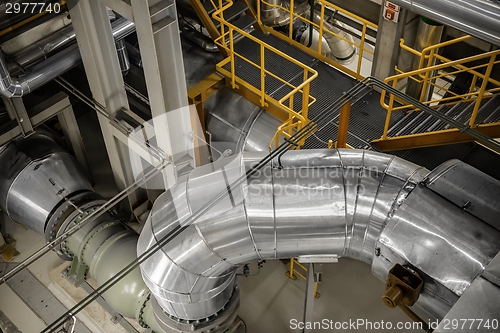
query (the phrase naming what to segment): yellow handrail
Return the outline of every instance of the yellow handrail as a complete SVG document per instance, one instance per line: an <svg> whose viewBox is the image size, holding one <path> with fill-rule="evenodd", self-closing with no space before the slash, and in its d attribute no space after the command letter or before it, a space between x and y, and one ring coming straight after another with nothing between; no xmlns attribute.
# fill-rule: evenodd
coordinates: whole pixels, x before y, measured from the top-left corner
<svg viewBox="0 0 500 333"><path fill-rule="evenodd" d="M473 38L469 35L459 37L451 40L432 45L425 48L421 51L418 51L406 45L404 38L400 38L400 46L402 49L420 57L421 57L417 69L423 68L424 60L429 58L433 56L438 49L451 45ZM448 62L452 60L446 59Z"/></svg>
<svg viewBox="0 0 500 333"><path fill-rule="evenodd" d="M469 126L474 127L478 125L475 123L477 114L481 105L481 101L486 97L492 96L492 94L500 91L500 82L490 77L494 65L499 64L500 62L497 58L500 54L500 50L491 51L482 54L476 55L453 61L437 54L436 49L472 38L469 36L465 36L453 40L431 46L426 48L421 52L414 50L404 44L403 38L400 44L402 48L420 57L420 64L418 69L408 72L404 72L398 69L399 74L387 78L385 82L395 88L398 86L398 82L403 79L414 80L422 84L422 93L420 97L420 102L427 105L440 105L444 102L449 103L455 103L461 101L476 101L469 122ZM455 75L464 72L470 73L473 76L467 93L462 94L458 94L437 83L436 80ZM383 107L387 109L387 114L382 139L387 139L389 126L392 114L394 110L408 109L419 110L416 107L403 101L397 100L403 105L394 107L394 103L397 98L393 95L389 95L389 102L386 104L386 91L382 91L380 102ZM425 100L426 97L424 93L429 85L440 89L452 96L437 99ZM480 62L480 64L467 67L467 63ZM479 78L482 84L478 87L476 87ZM423 68L426 59L428 66ZM440 64L433 65L438 59ZM479 72L478 69L483 69L484 73Z"/></svg>
<svg viewBox="0 0 500 333"><path fill-rule="evenodd" d="M215 40L215 43L225 49L229 56L216 65L218 71L227 76L230 80L232 88L236 88L240 85L260 96L260 103L263 107L271 103L279 107L289 114L289 123L285 126L281 125L272 142L278 142L280 134L287 136L295 130L299 130L305 125L308 120L308 107L317 100L310 95L310 84L318 75L317 71L305 65L283 52L269 45L247 32L228 22L224 19L223 12L231 6L234 2L230 1L224 6L221 4L220 8L213 13L213 18L221 23L221 36ZM297 66L303 70L303 82L295 86L277 75L265 67L266 52L271 52L281 57L286 61ZM235 51L234 44L234 33L238 33L258 44L260 51L259 60L260 64L258 64ZM253 85L237 75L236 70L236 58L237 58L258 69L260 73L260 87ZM278 100L266 94L266 76L272 77L290 88L290 91L284 96ZM298 112L294 104L294 96L300 93L302 96L302 103ZM223 68L230 63L230 70ZM302 145L304 140L302 140L298 145Z"/></svg>
<svg viewBox="0 0 500 333"><path fill-rule="evenodd" d="M273 29L269 27L263 27L266 31L281 38L285 38L291 43L303 50L313 55L319 59L328 63L346 73L358 79L363 79L364 77L361 73L362 60L365 53L374 55L374 51L366 46L366 37L368 28L372 28L373 30L377 30L377 25L334 4L325 0L317 0L316 3L320 5L320 22L318 23L312 21L302 14L295 11L299 8L294 6L294 0L290 0L290 7L284 7L280 5L270 3L265 0L257 0L257 6L258 20L261 21L260 12L260 1L270 7L274 7L286 12L288 16L292 18L289 22L289 29L287 36L277 32ZM293 24L296 20L300 20L307 24L315 27L319 33L319 40L321 41L326 34L332 35L350 44L358 50L358 56L356 68L354 71L325 56L322 52L322 43L319 42L316 48L311 47L309 48L297 42L293 38ZM331 9L346 16L355 21L359 22L361 26L359 43L344 37L337 33L328 29L324 26L325 18L325 8Z"/></svg>

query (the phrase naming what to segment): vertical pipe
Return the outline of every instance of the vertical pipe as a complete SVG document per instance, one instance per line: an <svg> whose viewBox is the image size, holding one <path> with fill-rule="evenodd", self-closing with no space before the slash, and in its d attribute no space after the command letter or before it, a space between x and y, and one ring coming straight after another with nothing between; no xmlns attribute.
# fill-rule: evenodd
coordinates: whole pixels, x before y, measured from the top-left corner
<svg viewBox="0 0 500 333"><path fill-rule="evenodd" d="M441 40L444 27L439 23L431 20L425 17L421 16L421 18L418 29L414 49L420 52L426 48L433 45L438 44ZM418 99L419 99L422 93L422 92L426 99L430 92L430 86L423 92L423 84L412 80L409 80L407 84L406 94ZM411 68L414 70L419 69L419 64L421 59L414 55ZM433 66L431 62L430 66ZM431 78L432 74L430 74Z"/></svg>
<svg viewBox="0 0 500 333"><path fill-rule="evenodd" d="M115 42L115 45L117 52L120 68L123 76L127 75L130 68L130 63L127 50L124 39L122 39Z"/></svg>

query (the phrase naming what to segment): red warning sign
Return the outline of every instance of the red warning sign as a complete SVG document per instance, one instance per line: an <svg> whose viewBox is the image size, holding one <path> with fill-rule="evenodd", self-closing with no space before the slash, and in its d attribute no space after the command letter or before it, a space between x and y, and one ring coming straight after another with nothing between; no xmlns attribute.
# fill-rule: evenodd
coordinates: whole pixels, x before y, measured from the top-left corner
<svg viewBox="0 0 500 333"><path fill-rule="evenodd" d="M384 10L383 14L385 19L390 21L397 22L399 18L399 14L401 7L389 1L385 1Z"/></svg>

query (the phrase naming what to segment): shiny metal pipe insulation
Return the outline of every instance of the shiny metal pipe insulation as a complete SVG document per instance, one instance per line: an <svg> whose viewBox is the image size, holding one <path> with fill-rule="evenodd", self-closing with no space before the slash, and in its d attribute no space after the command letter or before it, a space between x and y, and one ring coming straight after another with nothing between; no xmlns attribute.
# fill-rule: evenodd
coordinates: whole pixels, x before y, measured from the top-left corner
<svg viewBox="0 0 500 333"><path fill-rule="evenodd" d="M142 276L160 306L160 311L180 320L201 320L217 313L226 305L234 289L236 268L243 264L264 259L278 259L310 255L334 255L354 258L372 265L374 275L385 281L389 270L396 263L408 265L421 274L426 282L417 304L431 315L442 318L468 286L500 250L499 231L425 186L430 171L393 156L369 151L345 149L289 151L267 166L240 188L232 189L225 198L199 221L189 227L141 265ZM139 239L138 255L144 252L220 192L263 157L265 153L247 153L242 156L234 156L194 170L186 182L176 184L157 199ZM489 188L500 192L499 181L488 178ZM500 218L500 210L496 208L494 218Z"/></svg>
<svg viewBox="0 0 500 333"><path fill-rule="evenodd" d="M27 94L79 64L81 60L81 56L77 45L75 43L39 64L35 65L27 74L15 79L11 77L8 66L2 54L0 54L0 94L8 98L15 97L20 97ZM113 35L116 40L120 40L134 31L135 29L134 23L122 18L121 18L112 23ZM53 36L55 41L60 40L65 46L74 41L75 36L67 33ZM41 55L37 49L33 50L41 56L46 55L42 51ZM33 55L28 54L27 57L32 61ZM63 46L59 44L56 48Z"/></svg>
<svg viewBox="0 0 500 333"><path fill-rule="evenodd" d="M0 153L0 208L13 220L39 233L45 234L46 241L49 242L102 205L104 201L92 188L74 157L60 147L48 132L37 131L29 137L16 140L7 145ZM69 260L77 258L79 264L87 266L92 277L100 286L137 258L136 250L138 234L109 214L104 214L81 229L64 241L55 251L64 259ZM155 332L163 332L156 322L149 299L150 293L142 278L138 267L102 295L113 309L124 316L135 319L143 326L152 327Z"/></svg>
<svg viewBox="0 0 500 333"><path fill-rule="evenodd" d="M442 23L453 27L484 40L495 45L500 45L500 5L499 1L479 0L395 0L392 2L420 15L424 16Z"/></svg>

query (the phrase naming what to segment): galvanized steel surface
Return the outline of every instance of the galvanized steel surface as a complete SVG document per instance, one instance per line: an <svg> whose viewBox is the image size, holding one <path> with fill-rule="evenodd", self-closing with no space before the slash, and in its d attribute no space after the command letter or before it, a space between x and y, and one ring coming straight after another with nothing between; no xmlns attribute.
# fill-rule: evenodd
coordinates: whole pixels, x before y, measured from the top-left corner
<svg viewBox="0 0 500 333"><path fill-rule="evenodd" d="M286 153L252 177L245 186L234 190L211 211L140 266L143 277L164 310L173 316L185 319L200 319L214 314L225 304L232 290L235 270L238 265L261 259L273 259L288 258L306 254L335 254L352 257L371 263L374 253L374 244L391 213L417 183L423 180L428 171L410 163L388 155L365 151L347 150L306 150ZM176 185L157 200L138 243L139 255L206 202L215 194L224 189L264 155L260 152L242 157L243 169L239 167L239 156L195 170L186 183Z"/></svg>
<svg viewBox="0 0 500 333"><path fill-rule="evenodd" d="M92 190L91 186L74 158L57 145L53 140L41 133L36 133L27 138L10 143L0 157L0 199L0 208L6 212L13 220L39 233L44 233L46 222L54 208L66 198L78 191Z"/></svg>
<svg viewBox="0 0 500 333"><path fill-rule="evenodd" d="M414 12L458 29L496 45L500 45L500 9L500 5L497 1L479 0L393 0L392 2Z"/></svg>

